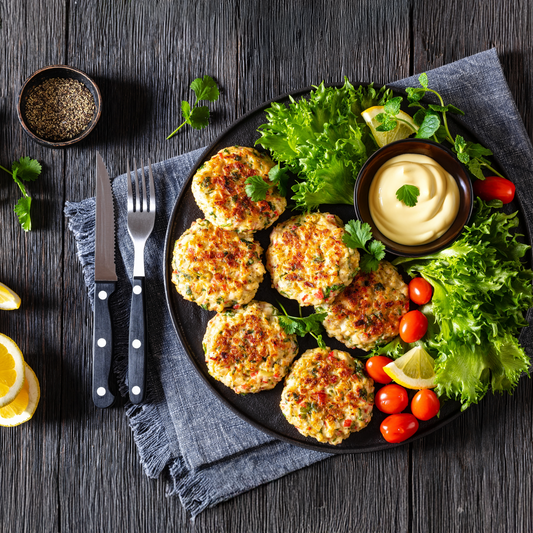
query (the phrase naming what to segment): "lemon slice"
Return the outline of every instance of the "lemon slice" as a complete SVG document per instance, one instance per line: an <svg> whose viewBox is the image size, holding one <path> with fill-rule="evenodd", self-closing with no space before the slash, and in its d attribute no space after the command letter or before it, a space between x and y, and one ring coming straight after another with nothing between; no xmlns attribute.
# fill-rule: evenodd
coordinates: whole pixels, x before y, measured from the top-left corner
<svg viewBox="0 0 533 533"><path fill-rule="evenodd" d="M21 301L20 297L13 291L7 286L0 282L0 309L5 310L12 310L20 308Z"/></svg>
<svg viewBox="0 0 533 533"><path fill-rule="evenodd" d="M20 391L24 383L24 361L22 353L14 341L5 335L0 333L0 407L3 407L13 401Z"/></svg>
<svg viewBox="0 0 533 533"><path fill-rule="evenodd" d="M422 347L416 346L399 358L383 367L384 372L393 379L398 384L410 389L418 389L434 388L436 385L435 381L434 360Z"/></svg>
<svg viewBox="0 0 533 533"><path fill-rule="evenodd" d="M38 380L35 374L29 365L25 364L25 380L22 389L13 401L4 407L0 408L0 426L10 427L19 425L31 419L37 407L40 397L40 389Z"/></svg>
<svg viewBox="0 0 533 533"><path fill-rule="evenodd" d="M373 136L380 148L395 141L407 138L412 134L417 132L419 128L415 123L410 115L401 110L399 112L396 116L398 124L393 130L382 132L376 129L380 124L375 117L380 113L384 112L384 106L374 106L362 112L361 115L371 130Z"/></svg>

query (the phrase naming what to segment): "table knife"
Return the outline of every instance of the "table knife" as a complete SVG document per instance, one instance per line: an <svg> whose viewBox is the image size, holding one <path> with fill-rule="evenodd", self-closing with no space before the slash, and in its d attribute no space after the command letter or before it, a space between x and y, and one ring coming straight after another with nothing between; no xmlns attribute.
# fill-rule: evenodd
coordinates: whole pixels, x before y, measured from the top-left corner
<svg viewBox="0 0 533 533"><path fill-rule="evenodd" d="M102 158L97 151L96 156L96 197L95 242L95 277L94 310L93 363L93 376L92 395L94 404L100 408L106 408L113 404L115 397L111 391L109 385L112 362L112 324L109 306L109 298L115 290L117 278L115 268L115 227L113 197L110 178Z"/></svg>

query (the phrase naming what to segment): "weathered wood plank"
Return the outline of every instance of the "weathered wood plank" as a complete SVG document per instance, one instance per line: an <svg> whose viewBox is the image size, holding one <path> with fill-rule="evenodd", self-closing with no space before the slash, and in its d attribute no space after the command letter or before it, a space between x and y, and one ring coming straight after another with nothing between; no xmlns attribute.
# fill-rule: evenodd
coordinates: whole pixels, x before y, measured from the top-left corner
<svg viewBox="0 0 533 533"><path fill-rule="evenodd" d="M0 313L0 331L13 339L20 347L28 364L33 368L41 384L41 401L33 420L16 428L0 428L0 468L4 493L2 497L0 531L59 531L58 473L59 465L58 451L61 416L60 400L62 353L61 331L62 321L61 305L62 295L61 283L56 274L62 271L62 208L63 186L61 175L64 158L63 153L50 151L34 144L23 134L16 117L15 99L22 82L36 69L51 63L62 62L64 48L61 39L65 6L62 0L26 2L0 2L0 37L3 44L0 49L0 165L10 168L12 161L26 155L36 158L43 164L43 173L37 182L27 184L28 193L33 197L32 218L34 231L25 234L12 210L21 192L8 175L1 171L0 235L0 280L15 290L23 298L20 310Z"/></svg>

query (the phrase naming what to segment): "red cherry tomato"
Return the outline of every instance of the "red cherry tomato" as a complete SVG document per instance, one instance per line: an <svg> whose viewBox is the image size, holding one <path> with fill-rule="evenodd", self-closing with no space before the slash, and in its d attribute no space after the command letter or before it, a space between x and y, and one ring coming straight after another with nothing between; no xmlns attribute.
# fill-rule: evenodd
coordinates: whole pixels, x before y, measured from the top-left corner
<svg viewBox="0 0 533 533"><path fill-rule="evenodd" d="M390 384L381 388L375 395L375 406L381 411L388 414L394 414L402 412L407 406L409 402L407 391L404 387L396 384Z"/></svg>
<svg viewBox="0 0 533 533"><path fill-rule="evenodd" d="M419 424L416 418L411 413L403 413L399 414L394 414L387 417L380 425L380 431L387 442L392 443L399 443L413 436L416 432L418 430Z"/></svg>
<svg viewBox="0 0 533 533"><path fill-rule="evenodd" d="M504 178L497 176L490 176L485 178L485 180L476 180L473 184L474 193L483 200L485 201L496 200L494 199L501 200L505 205L513 200L515 193L515 185L510 181Z"/></svg>
<svg viewBox="0 0 533 533"><path fill-rule="evenodd" d="M416 393L411 402L411 409L412 413L417 419L426 421L436 416L440 409L440 402L436 394L432 390L424 389Z"/></svg>
<svg viewBox="0 0 533 533"><path fill-rule="evenodd" d="M421 339L426 333L428 326L428 321L424 314L417 310L413 310L405 314L400 321L399 332L402 340L407 343L415 342Z"/></svg>
<svg viewBox="0 0 533 533"><path fill-rule="evenodd" d="M387 384L391 382L392 378L383 371L383 367L394 361L386 356L373 356L367 360L365 366L367 374L376 382L382 384Z"/></svg>
<svg viewBox="0 0 533 533"><path fill-rule="evenodd" d="M423 305L427 303L431 300L433 289L430 283L420 276L411 280L408 287L409 291L409 297L411 301L418 305Z"/></svg>

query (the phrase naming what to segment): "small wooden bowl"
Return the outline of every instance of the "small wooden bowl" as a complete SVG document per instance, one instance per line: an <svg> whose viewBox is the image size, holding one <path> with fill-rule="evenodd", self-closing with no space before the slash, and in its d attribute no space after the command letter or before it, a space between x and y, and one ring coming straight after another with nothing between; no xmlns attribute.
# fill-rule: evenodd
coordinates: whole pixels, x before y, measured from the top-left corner
<svg viewBox="0 0 533 533"><path fill-rule="evenodd" d="M101 115L102 101L101 94L97 85L87 74L75 68L65 65L51 65L38 70L26 79L19 92L17 102L17 113L19 121L24 131L31 139L40 144L52 148L63 148L75 144L88 136L90 132L94 129ZM94 100L95 110L94 115L85 129L75 136L69 139L58 141L49 140L41 137L29 126L26 115L26 104L30 91L44 81L53 78L63 78L76 80L82 83L90 92Z"/></svg>
<svg viewBox="0 0 533 533"><path fill-rule="evenodd" d="M356 183L354 193L354 204L357 218L371 226L374 238L380 241L385 245L386 251L398 256L417 257L436 252L450 246L458 237L469 220L473 210L474 196L471 181L466 170L451 151L439 144L422 139L406 139L391 143L375 152L367 161L360 171ZM437 161L456 181L459 189L460 201L458 214L449 229L440 237L435 240L425 244L413 246L396 243L381 233L373 222L370 212L368 197L371 183L378 169L390 159L406 153L413 153L425 155Z"/></svg>

